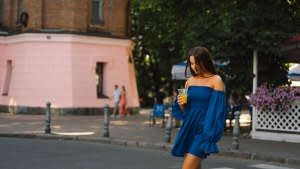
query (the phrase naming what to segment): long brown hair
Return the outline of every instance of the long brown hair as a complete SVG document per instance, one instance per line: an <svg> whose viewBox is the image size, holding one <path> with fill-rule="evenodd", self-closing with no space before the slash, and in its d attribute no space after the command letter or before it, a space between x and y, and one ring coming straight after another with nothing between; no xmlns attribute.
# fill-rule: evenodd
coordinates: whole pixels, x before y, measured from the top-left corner
<svg viewBox="0 0 300 169"><path fill-rule="evenodd" d="M213 74L213 75L217 74L216 68L215 67L213 63L212 56L208 50L207 48L199 46L198 46L191 49L188 54L187 60L187 64L185 70L185 75L187 78L187 70L188 66L193 77L194 76L198 75L203 76L203 73L207 72ZM196 65L198 65L200 69L200 74L198 74L192 70L190 60L190 56L194 56Z"/></svg>

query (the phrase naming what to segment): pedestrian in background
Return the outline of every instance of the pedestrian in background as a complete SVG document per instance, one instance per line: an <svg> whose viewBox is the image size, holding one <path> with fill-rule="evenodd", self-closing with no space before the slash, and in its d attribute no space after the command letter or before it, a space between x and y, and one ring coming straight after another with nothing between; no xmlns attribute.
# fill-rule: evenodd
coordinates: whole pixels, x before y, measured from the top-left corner
<svg viewBox="0 0 300 169"><path fill-rule="evenodd" d="M113 94L114 104L112 117L116 118L114 117L118 116L119 112L119 108L120 98L121 93L119 89L119 86L118 85L114 85L114 90Z"/></svg>
<svg viewBox="0 0 300 169"><path fill-rule="evenodd" d="M163 102L166 97L166 94L165 94L163 86L160 87L158 92L156 92L155 100L155 104L165 104Z"/></svg>
<svg viewBox="0 0 300 169"><path fill-rule="evenodd" d="M224 91L224 85L221 77L217 75L215 67L213 63L211 54L205 47L195 47L189 51L185 74L188 68L190 69L192 76L186 80L185 86L188 90L187 92L188 98L178 95L176 100L171 107L173 107L172 112L174 116L183 120L183 123L176 137L172 150L172 155L177 156L184 157L182 169L201 169L203 159L207 158L209 154L218 152L218 148L216 143L220 140L223 132L226 112L226 99Z"/></svg>
<svg viewBox="0 0 300 169"><path fill-rule="evenodd" d="M125 86L122 86L121 90L120 99L120 116L123 117L127 115L128 115L127 108L127 95Z"/></svg>

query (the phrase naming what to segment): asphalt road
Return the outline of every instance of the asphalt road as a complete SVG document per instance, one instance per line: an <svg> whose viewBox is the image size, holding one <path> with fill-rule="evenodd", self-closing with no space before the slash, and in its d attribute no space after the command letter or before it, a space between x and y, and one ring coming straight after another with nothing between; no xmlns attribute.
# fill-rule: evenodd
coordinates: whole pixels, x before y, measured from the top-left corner
<svg viewBox="0 0 300 169"><path fill-rule="evenodd" d="M169 152L165 151L137 148L91 142L63 140L22 139L20 138L0 138L0 169L180 169L182 159L170 156ZM297 169L297 167L287 166L283 166L280 164L268 163L260 161L246 160L216 156L211 156L206 160L204 161L203 168L206 169L285 169Z"/></svg>

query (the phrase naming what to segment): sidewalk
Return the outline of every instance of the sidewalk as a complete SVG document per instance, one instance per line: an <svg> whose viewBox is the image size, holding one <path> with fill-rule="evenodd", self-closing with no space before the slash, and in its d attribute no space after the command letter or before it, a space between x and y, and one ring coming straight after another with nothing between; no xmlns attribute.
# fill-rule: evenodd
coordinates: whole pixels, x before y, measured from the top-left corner
<svg viewBox="0 0 300 169"><path fill-rule="evenodd" d="M160 123L153 127L149 127L149 109L142 109L139 115L134 115L122 118L111 119L110 124L110 137L106 138L102 137L103 131L103 116L96 116L52 115L51 128L51 134L44 134L45 122L45 115L12 115L8 113L0 113L0 137L40 138L49 139L75 139L87 141L92 141L138 147L147 148L162 149L168 151L171 149L172 144L165 143L165 128L162 128ZM226 131L222 139L218 144L221 152L217 155L250 159L271 161L300 166L300 143L291 143L257 140L252 139L246 134L242 133L239 141L240 149L237 151L232 150L232 135L230 131ZM178 129L174 128L173 127L171 141L174 141Z"/></svg>

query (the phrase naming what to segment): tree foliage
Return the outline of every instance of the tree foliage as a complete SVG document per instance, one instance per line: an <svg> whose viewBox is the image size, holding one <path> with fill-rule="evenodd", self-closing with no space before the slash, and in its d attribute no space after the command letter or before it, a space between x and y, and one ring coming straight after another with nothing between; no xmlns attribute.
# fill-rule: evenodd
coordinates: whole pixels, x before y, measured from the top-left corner
<svg viewBox="0 0 300 169"><path fill-rule="evenodd" d="M267 81L277 85L287 83L286 73L287 69L284 65L284 59L280 55L279 47L282 39L294 34L300 33L300 29L299 22L300 18L299 3L294 0L253 0L249 1L239 0L209 1L205 0L132 0L132 39L137 43L134 52L140 96L146 98L162 84L171 85L171 66L185 59L187 51L194 46L201 45L207 47L214 56L214 60L229 60L230 64L224 68L220 68L220 71L228 77L225 79L228 92L243 95L251 92L252 80L253 76L252 71L252 61L253 51L256 50L259 58L259 84Z"/></svg>

